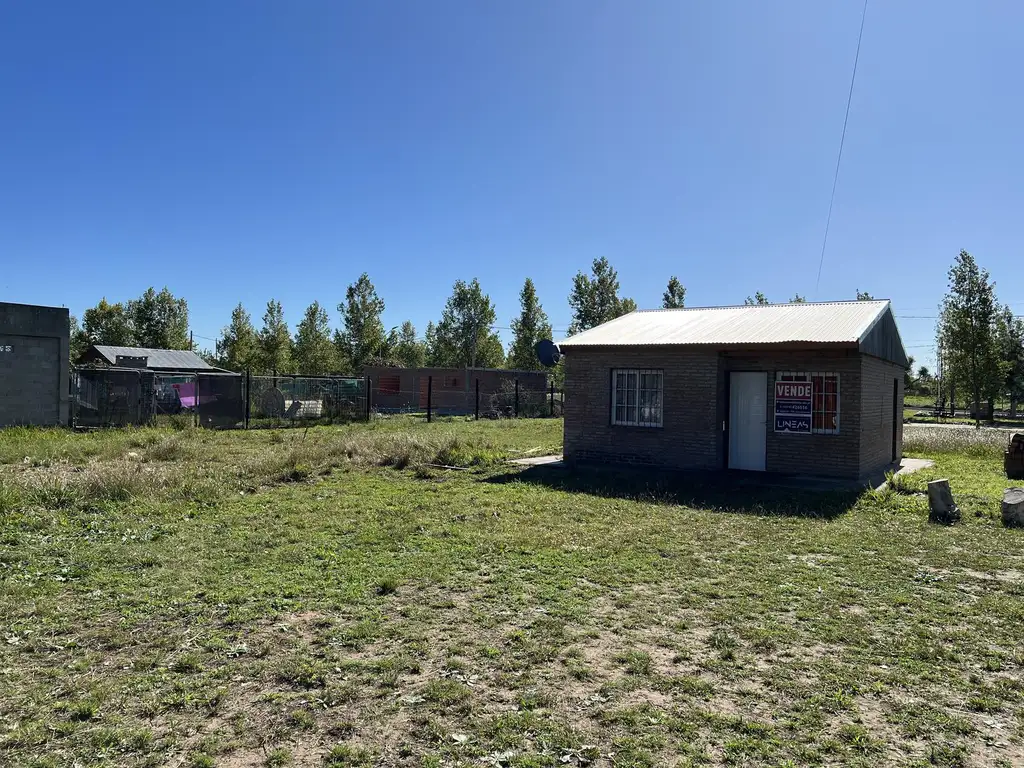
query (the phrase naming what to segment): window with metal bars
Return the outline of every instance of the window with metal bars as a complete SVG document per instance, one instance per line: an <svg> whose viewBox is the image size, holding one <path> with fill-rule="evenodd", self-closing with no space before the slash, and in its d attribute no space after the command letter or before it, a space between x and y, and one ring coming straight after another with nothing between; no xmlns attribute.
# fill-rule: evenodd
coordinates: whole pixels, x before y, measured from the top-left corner
<svg viewBox="0 0 1024 768"><path fill-rule="evenodd" d="M612 391L611 420L613 425L652 427L661 427L663 423L663 371L654 369L612 369Z"/></svg>
<svg viewBox="0 0 1024 768"><path fill-rule="evenodd" d="M811 432L815 434L840 434L840 374L833 372L781 372L777 374L778 381L808 382L812 383L812 425Z"/></svg>

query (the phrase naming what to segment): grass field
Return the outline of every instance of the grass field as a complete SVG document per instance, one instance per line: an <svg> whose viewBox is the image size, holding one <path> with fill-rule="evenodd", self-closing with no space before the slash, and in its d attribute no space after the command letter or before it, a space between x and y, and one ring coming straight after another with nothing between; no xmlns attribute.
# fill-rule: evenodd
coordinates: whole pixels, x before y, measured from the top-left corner
<svg viewBox="0 0 1024 768"><path fill-rule="evenodd" d="M511 469L504 458L559 450L561 423L556 420L434 423L395 418L351 427L288 432L135 431L88 434L10 429L0 439L0 765L346 766L1018 765L1024 762L1024 649L1024 534L998 524L1001 433L907 427L907 450L937 458L936 467L882 492L803 495L660 476ZM965 522L950 529L926 523L925 481L949 476Z"/></svg>

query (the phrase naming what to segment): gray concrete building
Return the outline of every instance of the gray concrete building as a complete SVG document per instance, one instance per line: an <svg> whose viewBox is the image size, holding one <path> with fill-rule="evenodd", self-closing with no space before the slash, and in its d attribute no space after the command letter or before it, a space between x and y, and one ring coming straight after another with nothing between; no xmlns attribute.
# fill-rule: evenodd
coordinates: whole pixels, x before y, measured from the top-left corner
<svg viewBox="0 0 1024 768"><path fill-rule="evenodd" d="M69 416L69 356L70 330L68 309L0 302L0 427L19 425L67 425Z"/></svg>
<svg viewBox="0 0 1024 768"><path fill-rule="evenodd" d="M618 462L694 470L739 470L865 480L877 477L902 457L903 373L908 363L888 300L660 310L634 312L567 339L559 345L565 359L564 455L567 462Z"/></svg>

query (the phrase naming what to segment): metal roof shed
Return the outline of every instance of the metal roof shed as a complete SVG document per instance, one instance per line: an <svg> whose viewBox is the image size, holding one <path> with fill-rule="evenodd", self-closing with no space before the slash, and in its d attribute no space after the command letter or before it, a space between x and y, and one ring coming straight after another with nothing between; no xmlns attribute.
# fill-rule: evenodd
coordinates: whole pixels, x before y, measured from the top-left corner
<svg viewBox="0 0 1024 768"><path fill-rule="evenodd" d="M566 339L558 346L567 353L584 347L607 346L701 346L726 347L772 345L833 345L853 347L903 366L908 362L891 310L890 301L806 303L650 310L641 310L625 315Z"/></svg>
<svg viewBox="0 0 1024 768"><path fill-rule="evenodd" d="M565 456L568 461L621 461L701 470L732 469L839 477L854 480L875 476L901 457L903 376L908 360L888 301L857 301L637 311L571 337L559 344L565 356Z"/></svg>
<svg viewBox="0 0 1024 768"><path fill-rule="evenodd" d="M100 363L112 366L118 365L118 358L146 358L146 365L139 366L152 371L213 372L221 370L206 362L202 357L190 350L174 350L104 345L92 345L77 360L77 364Z"/></svg>

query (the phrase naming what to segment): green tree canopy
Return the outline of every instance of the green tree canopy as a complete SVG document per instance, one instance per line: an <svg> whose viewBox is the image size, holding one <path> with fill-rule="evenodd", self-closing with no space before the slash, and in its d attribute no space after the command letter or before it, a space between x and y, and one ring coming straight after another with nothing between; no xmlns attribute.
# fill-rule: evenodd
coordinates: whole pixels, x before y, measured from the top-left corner
<svg viewBox="0 0 1024 768"><path fill-rule="evenodd" d="M749 306L756 305L767 305L770 303L762 292L759 291L755 293L754 297L749 296L745 299L744 304Z"/></svg>
<svg viewBox="0 0 1024 768"><path fill-rule="evenodd" d="M581 271L574 277L572 289L568 298L573 316L569 329L569 334L576 334L636 310L636 304L631 298L621 299L618 294L620 287L616 271L604 256L594 260L590 277Z"/></svg>
<svg viewBox="0 0 1024 768"><path fill-rule="evenodd" d="M685 305L685 300L686 288L682 285L677 276L672 275L669 279L666 290L663 294L663 301L662 306L667 309L678 308L683 308Z"/></svg>
<svg viewBox="0 0 1024 768"><path fill-rule="evenodd" d="M437 325L432 321L428 321L425 333L424 345L426 364L430 366L437 365L435 356L438 349L438 343Z"/></svg>
<svg viewBox="0 0 1024 768"><path fill-rule="evenodd" d="M183 350L190 349L188 307L185 298L178 299L165 287L158 293L151 286L139 298L128 302L127 313L133 331L135 344L140 347Z"/></svg>
<svg viewBox="0 0 1024 768"><path fill-rule="evenodd" d="M83 314L80 344L84 347L91 345L135 346L135 339L126 309L122 303L111 304L103 297L96 306L86 310Z"/></svg>
<svg viewBox="0 0 1024 768"><path fill-rule="evenodd" d="M863 292L858 289L856 291L856 300L861 301L869 301L873 300L873 296L869 293L865 291Z"/></svg>
<svg viewBox="0 0 1024 768"><path fill-rule="evenodd" d="M495 309L488 295L483 293L478 280L474 278L469 284L459 279L454 285L452 294L447 301L440 320L436 325L430 324L427 331L428 350L427 355L431 365L447 367L500 367L504 361L504 352L499 337L491 330L496 318Z"/></svg>
<svg viewBox="0 0 1024 768"><path fill-rule="evenodd" d="M992 283L986 270L980 268L972 255L962 249L949 272L949 288L941 306L938 328L938 342L943 355L945 377L970 394L976 411L980 409L981 400L995 396L1004 380L996 337L996 327L998 310Z"/></svg>
<svg viewBox="0 0 1024 768"><path fill-rule="evenodd" d="M426 360L426 349L424 344L417 339L415 327L411 321L407 320L402 323L398 336L397 342L392 350L392 356L405 368L415 368L424 367Z"/></svg>
<svg viewBox="0 0 1024 768"><path fill-rule="evenodd" d="M342 328L335 334L335 342L342 357L351 367L353 371L359 372L369 359L386 353L387 339L381 317L385 307L383 300L379 297L367 273L363 273L356 282L348 286L346 293L346 300L338 305L338 310L341 316Z"/></svg>
<svg viewBox="0 0 1024 768"><path fill-rule="evenodd" d="M1001 363L1003 392L1009 398L1012 412L1016 415L1017 404L1024 398L1024 319L1014 315L1010 308L1003 306L998 313L996 323L996 345Z"/></svg>
<svg viewBox="0 0 1024 768"><path fill-rule="evenodd" d="M282 306L279 301L271 299L263 316L263 326L258 335L259 359L263 372L279 374L292 372L292 342L287 324L284 319Z"/></svg>
<svg viewBox="0 0 1024 768"><path fill-rule="evenodd" d="M791 298L789 303L806 303L806 298L799 294L795 294L793 298Z"/></svg>
<svg viewBox="0 0 1024 768"><path fill-rule="evenodd" d="M297 327L292 353L295 370L300 374L314 376L337 372L339 367L336 347L332 341L329 317L327 311L315 300L305 311L303 318Z"/></svg>
<svg viewBox="0 0 1024 768"><path fill-rule="evenodd" d="M69 337L70 341L69 348L69 356L71 363L75 362L87 348L89 345L84 333L79 324L77 317L73 314L69 314Z"/></svg>
<svg viewBox="0 0 1024 768"><path fill-rule="evenodd" d="M239 371L259 367L259 341L250 315L240 302L232 312L230 324L223 328L219 338L216 342L215 358L219 366L235 371Z"/></svg>
<svg viewBox="0 0 1024 768"><path fill-rule="evenodd" d="M533 280L527 277L520 292L521 311L519 316L512 321L513 340L507 361L508 367L519 370L538 370L543 367L536 355L535 346L541 339L550 339L552 335L552 328L547 316L538 300Z"/></svg>

